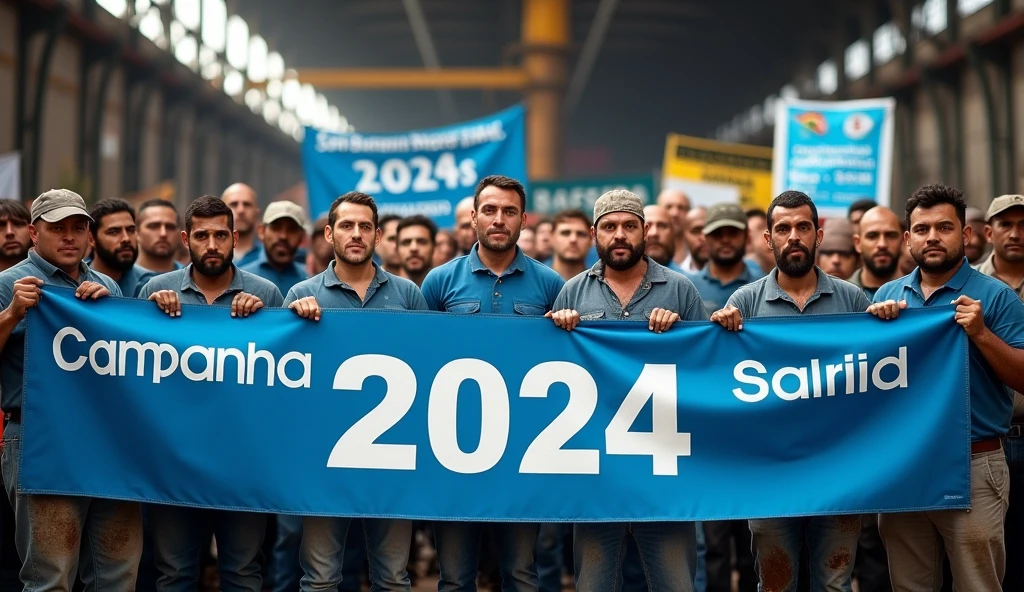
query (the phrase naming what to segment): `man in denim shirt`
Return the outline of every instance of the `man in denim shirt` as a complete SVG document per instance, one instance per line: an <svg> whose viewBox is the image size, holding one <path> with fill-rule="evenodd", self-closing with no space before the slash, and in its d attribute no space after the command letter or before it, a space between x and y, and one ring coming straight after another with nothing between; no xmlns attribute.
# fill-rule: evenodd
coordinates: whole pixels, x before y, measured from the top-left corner
<svg viewBox="0 0 1024 592"><path fill-rule="evenodd" d="M646 321L650 330L661 334L679 320L706 321L708 317L697 290L687 278L660 265L645 255L645 225L642 199L631 192L619 189L606 192L595 202L593 234L600 259L590 270L571 279L556 298L551 317L557 326L571 331L583 320L609 319ZM649 589L688 592L693 591L696 568L696 530L693 522L639 522L635 523L587 523L574 525L574 555L576 586L577 590L614 590L623 562L621 554L625 537L632 534L645 569Z"/></svg>
<svg viewBox="0 0 1024 592"><path fill-rule="evenodd" d="M871 303L856 285L828 275L815 265L817 249L823 238L815 205L807 195L796 191L786 191L774 199L768 209L765 239L771 242L777 267L765 277L738 289L729 300L725 308L712 314L711 319L730 330L740 330L744 319L772 316L795 316L865 312ZM778 586L775 590L794 591L798 589L799 560L802 548L806 546L814 590L850 590L853 569L861 524L861 515L776 518L749 520L757 573L763 585L767 577Z"/></svg>
<svg viewBox="0 0 1024 592"><path fill-rule="evenodd" d="M525 221L525 191L521 183L511 178L496 175L483 178L476 187L471 220L479 241L468 253L432 270L423 281L422 292L429 309L460 314L492 313L512 315L541 316L549 312L564 281L555 271L524 255L517 242ZM474 589L478 570L480 540L482 525L478 523L436 521L433 526L440 570L439 592ZM538 580L534 557L539 528L537 524L513 523L496 523L491 526L495 536L503 590L521 592L537 590Z"/></svg>
<svg viewBox="0 0 1024 592"><path fill-rule="evenodd" d="M6 413L3 439L2 468L7 494L15 514L15 541L23 565L20 576L26 590L70 590L75 583L76 569L80 564L87 589L128 591L135 589L138 565L142 549L141 516L139 503L71 496L19 494L17 487L20 446L22 393L24 372L25 318L28 309L38 304L43 284L75 288L78 299L89 300L121 293L116 282L84 265L83 260L89 241L89 216L83 199L75 192L55 188L40 195L32 204L30 234L35 247L24 261L0 273L0 376L1 406ZM83 536L89 541L88 552L80 553Z"/></svg>
<svg viewBox="0 0 1024 592"><path fill-rule="evenodd" d="M189 248L192 263L184 268L157 276L148 282L139 295L140 299L154 301L162 311L173 317L182 316L182 303L230 307L230 316L246 317L264 307L280 307L283 300L279 290L269 281L239 269L232 261L238 234L234 230L232 210L221 200L212 196L204 196L195 200L186 210L185 229L180 238ZM153 540L156 564L158 569L157 590L161 592L183 592L196 590L199 578L199 547L208 542L211 525L216 537L221 588L225 590L259 592L262 584L258 560L266 529L266 514L245 512L214 510L154 504L146 509Z"/></svg>

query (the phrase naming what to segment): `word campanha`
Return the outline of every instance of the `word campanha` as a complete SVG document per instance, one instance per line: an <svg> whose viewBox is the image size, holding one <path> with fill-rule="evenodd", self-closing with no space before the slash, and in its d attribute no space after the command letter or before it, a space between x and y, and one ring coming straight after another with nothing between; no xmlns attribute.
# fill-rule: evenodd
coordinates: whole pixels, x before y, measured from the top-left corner
<svg viewBox="0 0 1024 592"><path fill-rule="evenodd" d="M753 393L738 387L731 390L734 396L742 402L757 403L767 398L770 392L780 399L787 401L822 397L824 388L824 396L831 397L840 394L850 395L867 392L870 385L883 392L897 388L904 389L908 388L907 371L907 346L900 346L896 356L888 356L878 360L870 369L867 353L858 353L854 362L854 354L845 354L842 363L822 365L820 359L811 359L808 367L783 367L773 373L769 381L759 375L768 375L769 371L761 362L754 360L744 360L734 367L733 376L736 381L757 388ZM883 370L891 366L895 367L895 376L888 380L882 377ZM782 382L788 377L795 377L796 388L786 389Z"/></svg>
<svg viewBox="0 0 1024 592"><path fill-rule="evenodd" d="M293 351L287 352L278 359L268 351L258 350L254 342L249 342L246 351L234 348L217 348L194 344L180 353L172 344L151 342L100 340L94 341L89 347L87 353L71 354L72 347L64 342L69 338L80 343L87 343L85 335L75 327L66 326L55 334L52 344L53 358L59 368L68 372L76 372L88 365L97 376L126 376L131 368L129 361L134 358L134 373L138 378L150 375L155 385L179 370L186 379L195 382L231 382L233 375L224 371L231 366L226 362L233 359L234 381L240 385L254 385L257 379L265 376L266 387L274 386L275 378L288 389L310 388L311 354ZM301 367L302 374L297 378L293 377Z"/></svg>

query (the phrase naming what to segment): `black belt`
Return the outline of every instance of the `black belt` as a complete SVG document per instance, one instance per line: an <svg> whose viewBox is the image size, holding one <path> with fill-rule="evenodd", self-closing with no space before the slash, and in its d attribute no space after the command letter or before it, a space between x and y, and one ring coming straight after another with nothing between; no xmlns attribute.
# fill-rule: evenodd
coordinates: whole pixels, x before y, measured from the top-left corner
<svg viewBox="0 0 1024 592"><path fill-rule="evenodd" d="M21 417L20 410L16 410L16 411L5 413L3 425L6 427L11 421L20 422Z"/></svg>

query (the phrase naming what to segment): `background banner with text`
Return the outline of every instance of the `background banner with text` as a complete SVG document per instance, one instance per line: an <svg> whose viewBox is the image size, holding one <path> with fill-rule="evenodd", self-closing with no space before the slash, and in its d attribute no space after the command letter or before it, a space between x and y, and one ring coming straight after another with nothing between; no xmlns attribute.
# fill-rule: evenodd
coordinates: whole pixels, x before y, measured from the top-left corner
<svg viewBox="0 0 1024 592"><path fill-rule="evenodd" d="M738 334L708 323L682 323L663 334L653 334L644 321L588 321L569 334L545 319L379 311L326 311L319 322L302 320L289 310L261 310L248 318L231 318L228 308L184 305L181 318L166 317L153 303L113 298L81 303L69 289L48 287L28 318L20 486L23 493L55 493L298 514L516 521L605 521L739 518L962 508L969 506L969 421L966 336L952 320L953 307L905 310L896 321L881 321L867 314L749 320Z"/></svg>
<svg viewBox="0 0 1024 592"><path fill-rule="evenodd" d="M677 189L686 193L694 206L700 205L705 207L722 202L736 203L745 209L754 208L767 209L772 199L772 149L767 147L730 143L669 133L667 137L663 166L663 188Z"/></svg>
<svg viewBox="0 0 1024 592"><path fill-rule="evenodd" d="M394 213L402 216L421 214L433 218L441 228L454 227L454 208L459 200L473 194L478 181L489 174L505 175L526 183L524 107L517 105L488 117L447 127L399 133L342 133L306 128L302 150L311 216L315 217L327 211L335 198L353 189L374 196L381 214Z"/></svg>
<svg viewBox="0 0 1024 592"><path fill-rule="evenodd" d="M566 209L582 209L588 216L592 216L595 202L603 193L615 189L626 189L638 195L645 205L654 203L655 195L655 181L653 173L645 175L632 175L602 178L584 178L561 181L531 181L528 196L528 211L538 214L552 215Z"/></svg>

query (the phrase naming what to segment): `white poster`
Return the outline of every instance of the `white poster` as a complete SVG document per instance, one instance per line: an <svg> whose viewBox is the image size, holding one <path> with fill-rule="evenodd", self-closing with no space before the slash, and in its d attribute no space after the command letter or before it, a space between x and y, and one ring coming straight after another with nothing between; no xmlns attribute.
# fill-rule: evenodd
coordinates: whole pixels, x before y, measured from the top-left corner
<svg viewBox="0 0 1024 592"><path fill-rule="evenodd" d="M20 176L20 154L16 152L12 153L0 154L0 198L17 199L21 199Z"/></svg>

